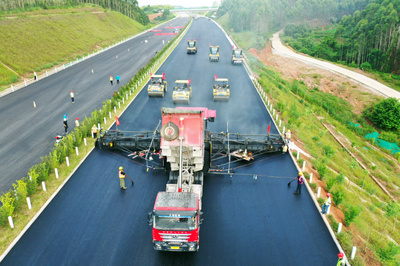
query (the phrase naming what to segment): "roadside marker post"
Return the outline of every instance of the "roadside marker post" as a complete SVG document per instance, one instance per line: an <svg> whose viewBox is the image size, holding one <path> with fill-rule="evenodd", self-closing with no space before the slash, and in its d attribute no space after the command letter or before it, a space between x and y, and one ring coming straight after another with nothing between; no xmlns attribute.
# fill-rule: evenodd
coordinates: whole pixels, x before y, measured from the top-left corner
<svg viewBox="0 0 400 266"><path fill-rule="evenodd" d="M13 220L11 216L8 216L8 220L11 228L14 228Z"/></svg>
<svg viewBox="0 0 400 266"><path fill-rule="evenodd" d="M55 170L55 174L57 179L59 178L58 169L57 168L53 169Z"/></svg>
<svg viewBox="0 0 400 266"><path fill-rule="evenodd" d="M320 196L321 187L318 187L317 194L317 198L321 197Z"/></svg>
<svg viewBox="0 0 400 266"><path fill-rule="evenodd" d="M68 168L70 164L69 163L69 157L66 157L66 161Z"/></svg>
<svg viewBox="0 0 400 266"><path fill-rule="evenodd" d="M26 200L27 200L28 208L31 209L32 209L31 200L30 202L30 197L27 197Z"/></svg>
<svg viewBox="0 0 400 266"><path fill-rule="evenodd" d="M46 193L47 189L46 191L46 186L44 181L42 181L42 185L43 191L45 191Z"/></svg>
<svg viewBox="0 0 400 266"><path fill-rule="evenodd" d="M79 152L78 147L75 147L76 153L76 155L79 155Z"/></svg>

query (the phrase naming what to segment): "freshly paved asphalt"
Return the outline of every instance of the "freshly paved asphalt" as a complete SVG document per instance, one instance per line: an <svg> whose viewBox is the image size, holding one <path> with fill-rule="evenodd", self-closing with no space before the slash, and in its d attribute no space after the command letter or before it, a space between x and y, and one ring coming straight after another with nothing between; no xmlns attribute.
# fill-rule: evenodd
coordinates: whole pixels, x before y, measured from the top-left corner
<svg viewBox="0 0 400 266"><path fill-rule="evenodd" d="M95 149L60 192L3 261L1 265L335 265L338 251L309 195L304 186L302 195L293 195L295 184L288 188L287 183L298 173L288 154L270 155L251 164L237 164L235 174L231 177L227 175L208 174L205 179L203 201L204 222L201 226L199 251L195 253L182 253L160 252L153 250L151 239L151 228L146 221L148 212L152 209L157 192L165 189L167 176L163 170L147 170L138 162L133 162L122 154ZM159 71L165 72L169 87L165 98L148 98L146 90L142 91L121 117L119 130L153 130L161 117L160 107L173 107L171 90L174 80L191 78L194 95L189 106L199 106L217 110L217 117L214 123L209 123L209 129L213 132L225 131L229 121L229 132L246 133L265 133L271 120L243 67L230 65L231 46L215 24L205 19L195 21L186 36ZM212 88L214 74L229 78L231 89L231 98L229 102L212 102ZM120 191L117 173L120 165L124 166L125 171L135 182L134 188L128 183L127 191ZM208 62L208 43L221 45L221 60L217 63ZM198 38L198 54L187 55L185 49L187 37ZM253 174L259 175L256 181L252 178ZM276 129L272 128L270 133L277 133Z"/></svg>
<svg viewBox="0 0 400 266"><path fill-rule="evenodd" d="M53 75L43 79L15 92L0 98L0 194L10 189L15 181L24 177L31 166L40 162L40 157L48 155L55 142L55 136L64 132L63 121L64 112L68 114L69 131L75 127L74 122L77 116L82 120L97 108L101 107L103 101L110 98L114 91L125 84L154 56L156 51L160 51L163 47L162 40L166 43L174 37L173 35L155 36L153 32L147 32L133 39ZM175 29L166 29L167 26L184 26L188 22L187 18L179 18L158 27L164 32L171 32ZM72 89L75 94L75 104L71 103L69 94ZM116 84L115 77L118 73L121 78L120 86ZM110 85L109 78L112 74L114 78L114 86ZM33 107L34 100L37 107Z"/></svg>

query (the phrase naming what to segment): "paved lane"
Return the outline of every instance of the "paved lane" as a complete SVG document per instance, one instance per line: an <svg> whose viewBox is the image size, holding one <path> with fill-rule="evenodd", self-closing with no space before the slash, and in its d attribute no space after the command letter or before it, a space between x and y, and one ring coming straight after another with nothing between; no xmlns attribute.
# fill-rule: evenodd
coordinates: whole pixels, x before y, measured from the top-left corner
<svg viewBox="0 0 400 266"><path fill-rule="evenodd" d="M200 240L200 250L196 253L171 253L154 251L151 242L151 227L146 224L147 212L151 211L157 192L165 189L168 175L162 170L147 170L140 163L131 161L121 154L96 149L87 159L40 217L4 260L2 265L229 265L334 265L338 251L310 197L303 187L303 194L296 196L292 194L296 186L287 187L287 183L297 174L288 154L268 156L251 164L237 164L234 176L210 174L205 177L203 201L204 221L201 227ZM270 118L243 67L230 65L231 46L216 25L206 19L198 19L193 25L182 42L159 71L165 72L169 87L165 98L148 98L146 91L142 91L120 119L120 130L154 129L161 118L160 107L173 107L171 90L174 79L192 78L193 97L190 106L204 106L217 110L217 117L214 123L208 123L212 132L224 131L228 120L230 132L247 133L266 133ZM231 101L214 103L212 99L213 74L231 79ZM136 182L133 189L129 183L127 191L120 191L117 173L120 165L124 166L125 171ZM209 63L208 58L208 46L210 42L221 45L221 60L217 63ZM197 55L187 55L185 49L187 37L197 37L199 46ZM253 174L259 174L257 181L252 179Z"/></svg>
<svg viewBox="0 0 400 266"><path fill-rule="evenodd" d="M40 157L47 155L53 146L57 134L64 132L62 121L63 114L68 113L70 131L74 128L75 117L82 119L86 116L90 116L91 112L97 108L101 107L103 101L110 98L114 91L118 89L119 85L110 86L109 76L119 74L121 78L120 86L124 85L154 56L156 51L160 51L163 47L162 40L166 43L174 37L173 35L155 36L153 32L147 32L133 39L53 75L32 84L25 88L0 98L0 193L4 192L11 188L13 182L27 175L27 171L33 165L40 162ZM165 29L166 26L176 26L185 25L189 19L180 17L159 27L164 32L172 32L174 29ZM68 94L72 89L75 94L75 102L73 105ZM33 108L33 101L36 101L37 108ZM93 68L94 74L90 73Z"/></svg>

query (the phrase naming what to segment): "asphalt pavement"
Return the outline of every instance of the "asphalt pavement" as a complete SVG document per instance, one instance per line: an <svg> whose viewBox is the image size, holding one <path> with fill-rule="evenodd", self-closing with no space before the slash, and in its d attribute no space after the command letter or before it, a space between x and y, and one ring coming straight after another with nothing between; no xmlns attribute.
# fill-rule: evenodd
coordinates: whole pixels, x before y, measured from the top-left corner
<svg viewBox="0 0 400 266"><path fill-rule="evenodd" d="M206 174L204 184L203 204L204 220L200 232L200 248L197 253L161 252L153 250L151 228L147 223L147 213L151 211L158 191L163 191L168 178L164 170L145 169L144 161L133 161L120 153L95 149L26 233L4 259L1 265L332 265L336 263L338 250L305 187L301 195L294 195L295 183L288 187L287 183L298 174L289 154L272 154L258 159L251 163L238 163L234 165L235 175ZM161 107L187 106L172 104L172 86L176 79L191 79L193 92L190 107L206 107L217 110L216 122L208 124L211 132L226 131L229 125L229 132L253 134L265 134L271 119L243 66L235 66L230 63L231 47L227 39L213 22L203 18L195 21L184 38L158 72L167 74L168 90L164 98L149 98L145 89L141 92L120 118L119 130L154 130L161 118ZM231 97L229 102L212 102L212 92L214 73L223 78L229 78ZM121 191L119 187L118 166L123 166L125 171L135 182L134 188L127 179L128 190ZM220 62L208 62L209 43L220 46ZM187 38L198 38L198 54L186 55L186 42ZM272 126L271 133L277 133L277 129Z"/></svg>
<svg viewBox="0 0 400 266"><path fill-rule="evenodd" d="M96 109L101 107L104 100L110 99L113 93L121 86L125 85L156 53L162 49L164 40L165 44L175 36L171 35L156 36L154 32L147 32L139 36L66 69L34 83L24 88L0 98L0 194L10 189L15 181L26 176L29 168L40 162L40 157L48 155L55 143L55 136L64 132L63 119L64 112L68 114L69 131L74 129L76 116L82 120ZM173 32L174 28L164 28L172 26L185 26L190 19L186 17L180 17L158 27L163 32ZM72 105L69 93L72 89L75 94L75 103ZM109 78L112 74L114 78L114 86L110 85ZM116 84L116 74L121 77L120 85ZM33 102L37 103L35 109Z"/></svg>

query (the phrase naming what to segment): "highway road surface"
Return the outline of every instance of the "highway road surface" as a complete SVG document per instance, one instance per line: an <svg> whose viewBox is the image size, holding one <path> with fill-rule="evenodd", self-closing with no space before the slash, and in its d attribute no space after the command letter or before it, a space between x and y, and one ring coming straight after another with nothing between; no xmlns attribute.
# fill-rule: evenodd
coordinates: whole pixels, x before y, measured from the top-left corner
<svg viewBox="0 0 400 266"><path fill-rule="evenodd" d="M301 195L294 195L295 185L288 187L287 183L298 174L289 154L272 154L256 160L252 163L236 163L234 175L207 174L205 178L203 201L204 220L200 232L200 248L198 252L190 253L159 252L153 249L151 228L147 223L147 213L152 210L157 191L164 191L168 177L164 170L145 169L144 161L133 161L121 153L95 149L25 234L3 260L1 265L199 265L335 265L339 251L305 187ZM146 89L142 91L120 118L119 130L154 130L161 118L160 107L174 107L172 100L172 86L176 79L192 79L193 98L189 106L204 107L217 110L217 116L214 123L208 123L211 132L225 132L229 121L229 132L265 134L271 119L243 66L235 66L230 63L231 49L230 44L219 28L211 21L203 18L195 21L182 41L158 72L165 73L169 89L164 98L149 98ZM212 102L212 92L214 73L223 78L229 78L231 97L229 102ZM136 182L133 188L128 181L128 189L124 191L119 189L118 166L123 166L125 171ZM220 46L221 58L219 62L208 62L209 43ZM198 54L186 55L186 42L188 38L198 38ZM277 128L271 127L271 133L277 133ZM259 177L253 180L255 173Z"/></svg>
<svg viewBox="0 0 400 266"><path fill-rule="evenodd" d="M154 32L147 32L139 36L64 70L32 84L24 88L0 98L0 194L10 189L15 181L26 176L30 167L40 162L40 157L48 155L54 144L56 135L64 132L63 121L64 112L68 114L69 130L74 129L74 122L77 116L82 120L97 108L101 107L104 100L111 98L112 94L121 86L125 85L136 73L139 69L146 65L156 52L161 50L163 46L162 39L166 43L174 37L174 35L155 36ZM163 32L172 32L174 28L164 28L172 26L184 26L189 21L189 17L181 17L158 27ZM113 74L114 80L117 73L121 78L120 84L112 86L109 81L109 76ZM75 94L75 103L72 104L69 94L72 89ZM32 106L34 100L37 107Z"/></svg>

